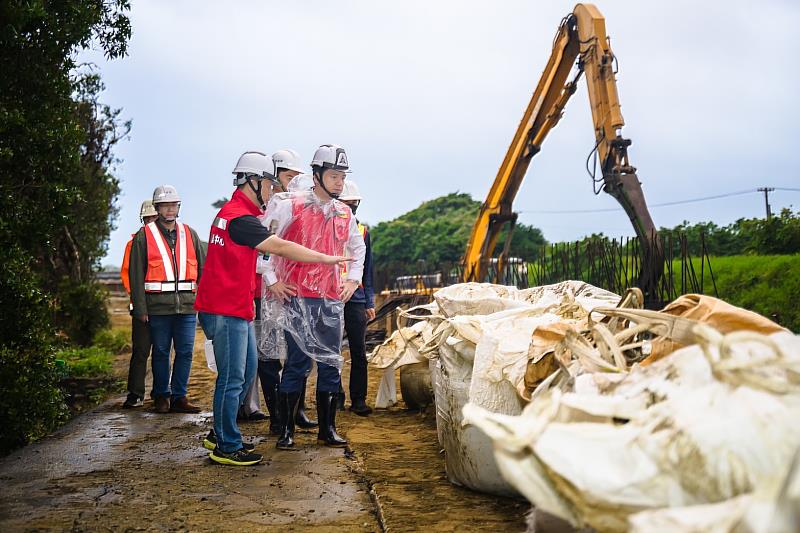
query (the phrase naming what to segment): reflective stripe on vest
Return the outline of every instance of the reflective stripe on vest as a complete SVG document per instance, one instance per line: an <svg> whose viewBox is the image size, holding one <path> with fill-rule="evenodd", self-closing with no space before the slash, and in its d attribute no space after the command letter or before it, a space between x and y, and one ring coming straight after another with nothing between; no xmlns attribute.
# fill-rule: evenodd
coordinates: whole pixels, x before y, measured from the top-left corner
<svg viewBox="0 0 800 533"><path fill-rule="evenodd" d="M147 239L148 261L144 287L146 292L196 292L197 268L197 261L192 238L184 223L176 222L176 229L177 239L174 258L178 265L178 284L175 283L176 268L173 262L173 255L166 240L154 221L145 226L145 234Z"/></svg>
<svg viewBox="0 0 800 533"><path fill-rule="evenodd" d="M145 282L144 287L146 292L175 292L175 283L173 282L162 283L156 282ZM178 291L195 291L197 286L195 282L184 281L186 282L177 282Z"/></svg>

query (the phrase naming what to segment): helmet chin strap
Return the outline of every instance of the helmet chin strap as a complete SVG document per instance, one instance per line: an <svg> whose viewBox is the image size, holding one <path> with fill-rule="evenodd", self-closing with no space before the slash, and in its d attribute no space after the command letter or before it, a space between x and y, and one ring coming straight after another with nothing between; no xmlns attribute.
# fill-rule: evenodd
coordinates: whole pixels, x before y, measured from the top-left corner
<svg viewBox="0 0 800 533"><path fill-rule="evenodd" d="M259 203L261 210L264 211L266 210L266 205L262 197L262 180L257 180L257 187L253 186L252 181L253 181L249 176L246 177L246 181L251 190L254 192Z"/></svg>
<svg viewBox="0 0 800 533"><path fill-rule="evenodd" d="M331 198L336 199L340 196L340 193L333 193L327 189L324 184L323 178L323 174L324 170L322 171L314 170L314 175L317 182L321 187Z"/></svg>

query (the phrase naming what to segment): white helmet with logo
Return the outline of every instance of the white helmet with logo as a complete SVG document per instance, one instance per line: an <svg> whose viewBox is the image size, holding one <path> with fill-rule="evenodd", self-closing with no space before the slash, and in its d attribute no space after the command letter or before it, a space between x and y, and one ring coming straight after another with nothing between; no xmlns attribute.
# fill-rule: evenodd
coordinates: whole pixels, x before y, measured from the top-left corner
<svg viewBox="0 0 800 533"><path fill-rule="evenodd" d="M346 172L350 172L349 161L346 153L344 149L338 145L326 144L320 146L315 152L311 164L312 167L319 167L322 169L331 169Z"/></svg>
<svg viewBox="0 0 800 533"><path fill-rule="evenodd" d="M360 201L363 199L360 193L359 189L357 185L354 181L348 179L344 181L344 185L343 190L338 199L342 201Z"/></svg>
<svg viewBox="0 0 800 533"><path fill-rule="evenodd" d="M152 201L153 205L156 205L162 203L176 202L180 203L181 200L175 187L171 185L162 185L155 188Z"/></svg>
<svg viewBox="0 0 800 533"><path fill-rule="evenodd" d="M262 152L254 151L247 151L240 156L235 167L232 172L234 174L233 185L238 186L242 185L248 181L248 178L257 180L268 179L272 181L277 180L273 174L273 166L272 161L267 155Z"/></svg>
<svg viewBox="0 0 800 533"><path fill-rule="evenodd" d="M143 219L144 217L157 216L157 213L153 204L152 200L146 200L142 202L140 209L140 219Z"/></svg>
<svg viewBox="0 0 800 533"><path fill-rule="evenodd" d="M296 151L289 149L282 149L277 151L272 155L272 159L274 168L274 174L277 176L279 168L303 173L305 170L302 165L300 156Z"/></svg>

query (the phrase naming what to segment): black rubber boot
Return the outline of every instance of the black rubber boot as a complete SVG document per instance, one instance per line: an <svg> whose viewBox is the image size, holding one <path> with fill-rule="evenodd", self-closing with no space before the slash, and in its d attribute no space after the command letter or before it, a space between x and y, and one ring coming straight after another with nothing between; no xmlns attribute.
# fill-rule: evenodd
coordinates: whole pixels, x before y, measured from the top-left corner
<svg viewBox="0 0 800 533"><path fill-rule="evenodd" d="M280 424L280 416L279 385L275 384L269 388L263 391L266 405L269 415L270 420L269 431L272 435L281 435Z"/></svg>
<svg viewBox="0 0 800 533"><path fill-rule="evenodd" d="M295 418L300 396L300 391L289 393L279 393L278 397L279 405L280 431L280 436L276 445L277 449L289 450L294 449Z"/></svg>
<svg viewBox="0 0 800 533"><path fill-rule="evenodd" d="M335 425L335 417L339 392L327 392L317 391L316 396L318 416L320 421L319 426L318 440L327 446L332 447L345 447L348 442L337 433Z"/></svg>
<svg viewBox="0 0 800 533"><path fill-rule="evenodd" d="M318 421L316 420L309 419L305 411L305 398L307 378L303 380L302 387L300 394L300 399L295 419L296 424L302 429L308 429L318 427Z"/></svg>
<svg viewBox="0 0 800 533"><path fill-rule="evenodd" d="M337 400L337 406L339 411L344 411L345 409L345 404L346 396L343 388L341 384L340 383L339 390Z"/></svg>

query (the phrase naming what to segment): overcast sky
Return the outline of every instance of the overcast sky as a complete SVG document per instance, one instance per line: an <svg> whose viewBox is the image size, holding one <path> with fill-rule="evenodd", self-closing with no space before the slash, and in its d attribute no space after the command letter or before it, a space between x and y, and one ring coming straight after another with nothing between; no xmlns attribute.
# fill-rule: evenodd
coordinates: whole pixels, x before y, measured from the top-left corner
<svg viewBox="0 0 800 533"><path fill-rule="evenodd" d="M81 53L80 60L96 62L107 87L103 99L134 121L130 140L120 144L116 152L123 161L116 171L122 181L121 212L105 263L119 265L126 240L138 228L138 207L158 183L174 184L183 198L181 218L205 237L215 212L211 202L232 192L231 170L242 151L293 148L308 162L319 143L335 143L346 147L355 179L365 197L358 217L370 224L392 219L428 200L454 191L467 192L480 201L486 195L550 53L553 36L562 17L575 6L569 1L380 1L212 2L134 0L131 15L133 31L127 58L106 63L97 53ZM618 86L626 125L622 133L634 142L629 152L650 205L767 186L800 187L797 157L800 150L800 76L798 69L800 1L697 1L675 0L669 2L609 1L599 3L620 67ZM522 222L540 227L549 241L571 240L597 231L616 236L633 234L624 211L564 215L535 213L531 211L615 208L618 204L608 195L595 196L584 164L595 142L585 83L570 100L564 117L534 159L514 205ZM651 208L657 226L710 220L723 225L742 217L764 216L763 196L752 194L693 204ZM779 191L771 194L773 209L800 204L800 193Z"/></svg>

